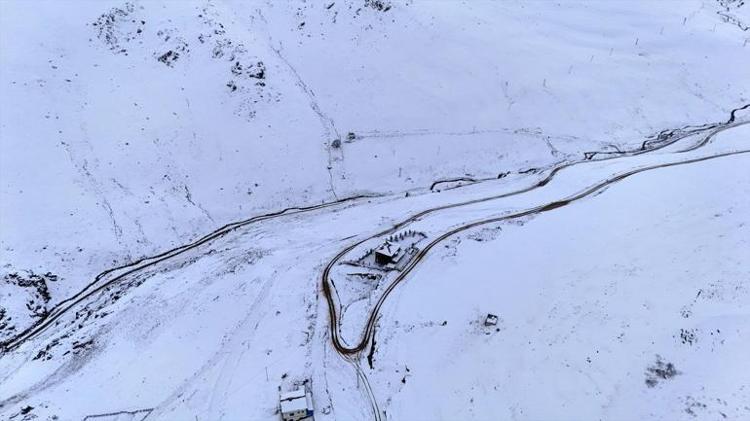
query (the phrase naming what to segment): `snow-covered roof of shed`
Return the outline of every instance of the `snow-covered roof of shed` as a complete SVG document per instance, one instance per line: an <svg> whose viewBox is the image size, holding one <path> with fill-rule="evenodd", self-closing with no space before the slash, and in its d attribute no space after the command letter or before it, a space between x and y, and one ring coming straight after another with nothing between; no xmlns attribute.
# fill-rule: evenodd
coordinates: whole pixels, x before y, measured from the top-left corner
<svg viewBox="0 0 750 421"><path fill-rule="evenodd" d="M307 410L308 406L307 403L306 394L304 389L298 389L293 391L285 393L280 395L280 401L281 411L285 413L303 410Z"/></svg>
<svg viewBox="0 0 750 421"><path fill-rule="evenodd" d="M296 389L289 392L282 393L280 396L280 400L286 400L295 398L304 397L305 395L305 390L301 388L297 389Z"/></svg>

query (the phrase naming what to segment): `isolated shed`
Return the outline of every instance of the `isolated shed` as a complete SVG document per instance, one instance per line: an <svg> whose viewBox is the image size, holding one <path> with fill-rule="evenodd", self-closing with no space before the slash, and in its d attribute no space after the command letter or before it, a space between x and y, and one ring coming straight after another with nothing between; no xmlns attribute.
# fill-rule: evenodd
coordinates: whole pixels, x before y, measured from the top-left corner
<svg viewBox="0 0 750 421"><path fill-rule="evenodd" d="M312 400L310 394L306 392L305 388L300 388L280 395L280 407L282 419L284 421L296 421L304 419L313 415Z"/></svg>

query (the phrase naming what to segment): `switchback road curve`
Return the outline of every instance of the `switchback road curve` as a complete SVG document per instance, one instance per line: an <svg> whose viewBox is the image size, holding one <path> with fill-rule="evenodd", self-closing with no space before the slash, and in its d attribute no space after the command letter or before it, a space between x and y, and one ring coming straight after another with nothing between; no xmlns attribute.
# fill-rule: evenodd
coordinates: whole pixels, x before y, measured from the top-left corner
<svg viewBox="0 0 750 421"><path fill-rule="evenodd" d="M535 185L515 191L490 197L428 209L412 216L377 234L356 242L342 250L326 265L321 277L322 291L328 305L329 315L329 327L332 343L337 352L344 357L357 357L370 343L374 334L376 321L383 304L395 287L405 279L435 245L460 232L483 225L495 223L541 213L562 207L591 195L609 186L633 175L652 170L693 163L729 156L749 153L750 150L741 150L675 162L653 165L632 170L618 174L568 197L519 212L466 224L445 233L430 242L418 252L383 292L370 313L364 330L358 342L353 347L344 344L340 336L340 319L334 297L335 293L330 277L330 272L343 256L366 241L394 233L402 227L427 215L442 210L522 194L543 186L552 180L557 173L565 168L587 162L594 162L644 153L640 151L627 153L593 161L587 160L567 163L554 168L549 175ZM731 120L714 129L696 145L702 147L709 143L712 138L721 131L747 123L735 123L733 111ZM694 145L680 152L697 149ZM658 145L660 149L668 145Z"/></svg>

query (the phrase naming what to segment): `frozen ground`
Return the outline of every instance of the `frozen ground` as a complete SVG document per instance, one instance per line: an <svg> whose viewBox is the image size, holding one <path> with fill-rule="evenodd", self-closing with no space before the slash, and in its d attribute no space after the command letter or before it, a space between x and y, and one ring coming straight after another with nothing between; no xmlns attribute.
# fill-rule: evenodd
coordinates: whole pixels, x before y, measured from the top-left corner
<svg viewBox="0 0 750 421"><path fill-rule="evenodd" d="M277 419L278 391L307 380L315 398L316 419L750 419L750 368L743 352L750 344L748 215L750 211L749 154L750 145L749 104L747 7L741 2L391 2L356 0L323 2L0 2L0 343L0 419ZM406 230L425 236L417 246L435 245L392 285L398 274L349 265L386 237ZM633 169L642 171L568 203L575 194ZM332 318L323 287L329 279L334 285ZM482 326L486 312L501 316L496 329ZM363 352L340 356L364 337ZM229 223L201 242L191 242Z"/></svg>
<svg viewBox="0 0 750 421"><path fill-rule="evenodd" d="M743 419L750 417L750 367L745 351L750 345L749 232L750 186L746 171L748 156L643 174L612 188L590 201L541 216L521 225L506 224L453 239L447 248L434 254L383 310L381 335L375 355L375 390L393 398L387 408L393 419L486 419L489 413L500 419ZM664 379L650 371L661 361L673 364L678 375ZM497 331L482 325L487 312L500 315Z"/></svg>
<svg viewBox="0 0 750 421"><path fill-rule="evenodd" d="M498 412L509 418L626 418L635 412L649 419L694 415L712 419L720 412L737 419L747 416L746 324L747 320L747 249L748 179L744 171L750 153L645 172L627 179L584 201L508 224L491 225L452 238L430 255L384 306L371 363L359 360L381 411L390 419L483 418ZM353 239L370 235L343 221L356 219L366 226L383 225L383 217L399 218L424 197L372 200L260 222L116 284L82 302L45 331L3 356L0 392L7 415L31 406L40 417L55 414L67 419L126 410L148 410L152 419L227 418L273 419L277 389L310 378L320 419L369 418L372 414L350 364L336 355L329 342L325 304L318 291L322 262ZM563 171L545 187L503 202L511 210L550 201L623 170L706 157L747 148L748 125L722 131L708 145L691 152L661 152L591 164L594 169ZM486 311L500 315L497 332L480 324ZM461 198L461 188L427 197ZM511 187L502 184L471 187L496 192ZM435 229L452 219L437 215L431 219ZM484 213L503 212L489 205Z"/></svg>
<svg viewBox="0 0 750 421"><path fill-rule="evenodd" d="M726 21L717 12L742 16L745 6L726 9L711 1L554 3L550 2L393 2L389 10L378 9L379 2L353 0L324 2L3 2L1 15L0 126L2 130L0 238L4 270L57 274L62 280L50 287L53 302L70 294L102 270L179 244L224 224L254 214L367 192L384 193L427 188L434 180L467 176L477 178L548 164L588 150L641 142L646 136L683 125L724 120L730 110L749 101L750 82L746 76L748 32Z"/></svg>

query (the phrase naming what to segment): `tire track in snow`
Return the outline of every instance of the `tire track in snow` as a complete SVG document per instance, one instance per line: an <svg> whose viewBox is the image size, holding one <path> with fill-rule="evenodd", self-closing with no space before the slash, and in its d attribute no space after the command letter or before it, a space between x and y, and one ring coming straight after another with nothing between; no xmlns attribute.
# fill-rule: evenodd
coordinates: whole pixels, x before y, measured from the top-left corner
<svg viewBox="0 0 750 421"><path fill-rule="evenodd" d="M381 421L381 416L380 409L375 396L373 392L368 378L362 369L357 359L350 359L349 361L355 368L358 378L362 381L364 388L365 393L370 403L371 409L373 413L374 419L377 421Z"/></svg>
<svg viewBox="0 0 750 421"><path fill-rule="evenodd" d="M168 405L184 396L192 385L203 383L206 375L212 369L220 365L219 372L213 384L208 402L208 413L211 419L221 419L220 410L229 394L230 386L237 368L247 350L244 344L254 338L261 319L266 315L267 311L257 311L267 299L273 284L274 276L270 276L261 286L259 293L250 305L243 319L232 328L229 334L224 336L228 339L220 344L219 349L192 375L188 378L167 397L154 407L155 416L163 416ZM245 334L240 341L240 332L246 332L248 325L252 325L250 332Z"/></svg>
<svg viewBox="0 0 750 421"><path fill-rule="evenodd" d="M229 354L225 359L211 393L211 398L209 404L209 416L219 419L223 417L218 415L223 407L230 390L230 386L239 365L247 349L244 345L245 342L252 340L256 333L261 319L267 314L267 311L258 312L258 310L266 300L270 292L273 282L276 277L276 272L263 283L260 292L248 308L246 317L233 331L228 344L221 346L229 348ZM240 342L238 339L238 333L245 330L247 325L252 325L252 331Z"/></svg>

